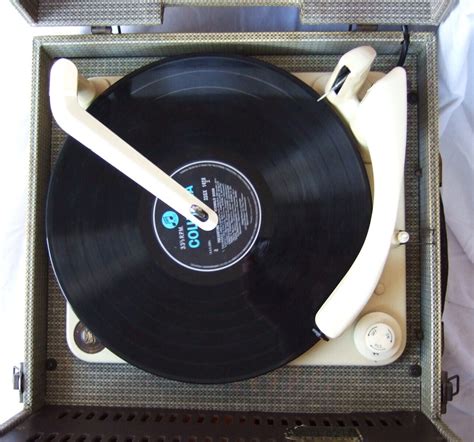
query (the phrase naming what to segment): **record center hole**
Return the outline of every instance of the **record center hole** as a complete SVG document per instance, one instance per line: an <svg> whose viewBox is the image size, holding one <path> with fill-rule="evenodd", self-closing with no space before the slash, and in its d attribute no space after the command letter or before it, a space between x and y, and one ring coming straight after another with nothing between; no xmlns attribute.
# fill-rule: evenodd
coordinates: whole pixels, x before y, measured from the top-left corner
<svg viewBox="0 0 474 442"><path fill-rule="evenodd" d="M345 423L341 420L337 420L337 422L340 427L344 427L345 425Z"/></svg>
<svg viewBox="0 0 474 442"><path fill-rule="evenodd" d="M309 425L311 426L315 426L317 425L315 420L311 419L309 421Z"/></svg>
<svg viewBox="0 0 474 442"><path fill-rule="evenodd" d="M94 416L95 414L92 412L87 415L86 416L86 420L91 420Z"/></svg>
<svg viewBox="0 0 474 442"><path fill-rule="evenodd" d="M288 421L285 419L281 419L281 425L284 426L288 426Z"/></svg>
<svg viewBox="0 0 474 442"><path fill-rule="evenodd" d="M177 417L176 415L170 415L168 420L169 420L170 423L172 423L176 421Z"/></svg>
<svg viewBox="0 0 474 442"><path fill-rule="evenodd" d="M373 427L374 425L374 424L370 419L366 419L366 422L368 426Z"/></svg>
<svg viewBox="0 0 474 442"><path fill-rule="evenodd" d="M122 415L121 413L118 413L114 415L113 420L113 421L117 421L121 419Z"/></svg>
<svg viewBox="0 0 474 442"><path fill-rule="evenodd" d="M203 415L199 415L196 422L200 424L202 424L204 422L205 418Z"/></svg>
<svg viewBox="0 0 474 442"><path fill-rule="evenodd" d="M108 417L108 413L103 413L98 419L101 421L103 421Z"/></svg>
<svg viewBox="0 0 474 442"><path fill-rule="evenodd" d="M254 417L254 424L256 425L260 425L260 420L257 416L255 419Z"/></svg>
<svg viewBox="0 0 474 442"><path fill-rule="evenodd" d="M352 420L352 423L354 427L359 427L360 424L359 423L357 420Z"/></svg>
<svg viewBox="0 0 474 442"><path fill-rule="evenodd" d="M69 414L67 413L69 412L65 411L61 413L60 413L57 418L58 419L62 419Z"/></svg>
<svg viewBox="0 0 474 442"><path fill-rule="evenodd" d="M246 422L246 418L245 416L241 416L239 419L239 423L242 424L244 424Z"/></svg>
<svg viewBox="0 0 474 442"><path fill-rule="evenodd" d="M268 418L267 420L267 424L271 426L274 425L274 420L272 418Z"/></svg>
<svg viewBox="0 0 474 442"><path fill-rule="evenodd" d="M383 419L380 419L380 424L381 422L382 426L387 426L389 425L388 422Z"/></svg>
<svg viewBox="0 0 474 442"><path fill-rule="evenodd" d="M302 425L302 421L298 419L295 420L295 425L300 426Z"/></svg>
<svg viewBox="0 0 474 442"><path fill-rule="evenodd" d="M213 424L217 424L219 421L219 416L215 415L213 415L211 419L211 423Z"/></svg>
<svg viewBox="0 0 474 442"><path fill-rule="evenodd" d="M328 421L330 420L324 419L323 422L324 426L331 426L330 422Z"/></svg>
<svg viewBox="0 0 474 442"><path fill-rule="evenodd" d="M133 421L136 416L136 415L132 413L133 414L128 415L127 420L128 421Z"/></svg>

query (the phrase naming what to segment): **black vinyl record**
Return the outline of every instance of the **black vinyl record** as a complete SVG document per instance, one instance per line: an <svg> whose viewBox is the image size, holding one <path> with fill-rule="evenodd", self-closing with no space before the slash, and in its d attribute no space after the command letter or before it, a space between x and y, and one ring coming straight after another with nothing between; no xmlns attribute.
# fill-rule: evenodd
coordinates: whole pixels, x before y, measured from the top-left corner
<svg viewBox="0 0 474 442"><path fill-rule="evenodd" d="M251 58L223 55L199 55L167 59L141 68L120 80L94 101L87 111L219 213L219 227L213 232L203 232L69 136L57 161L50 183L47 204L47 241L52 264L61 289L77 315L109 349L128 362L157 375L188 382L221 383L250 378L282 366L311 348L318 341L313 331L315 314L354 262L366 236L371 212L371 198L367 175L350 132L325 102L317 102L318 95L295 77L271 65Z"/></svg>

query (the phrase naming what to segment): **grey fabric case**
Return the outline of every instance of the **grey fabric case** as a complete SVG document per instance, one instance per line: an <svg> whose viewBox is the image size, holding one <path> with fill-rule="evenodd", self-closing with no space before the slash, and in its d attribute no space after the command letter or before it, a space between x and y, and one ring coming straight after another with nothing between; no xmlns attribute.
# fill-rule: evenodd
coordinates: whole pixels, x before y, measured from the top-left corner
<svg viewBox="0 0 474 442"><path fill-rule="evenodd" d="M407 244L407 294L408 344L403 356L393 364L378 368L354 367L285 367L255 379L227 385L203 386L186 384L158 378L127 365L92 365L78 360L68 350L64 334L65 303L48 263L45 241L44 220L45 199L51 168L65 136L52 119L48 99L49 70L54 60L60 57L72 58L85 76L123 75L145 64L166 56L194 52L223 52L245 54L263 59L290 71L330 71L344 52L361 45L371 44L379 53L374 69L388 71L397 63L401 33L312 33L140 34L57 36L35 38L33 54L33 82L28 229L25 382L25 412L9 423L9 427L45 404L208 409L246 411L325 412L346 413L356 411L423 411L448 438L456 438L440 420L441 388L441 320L438 121L436 40L433 32L413 33L406 63L409 91L417 92L418 102L408 106L408 138L405 174L406 202L406 224L412 240ZM43 24L98 24L94 17L100 17L101 24L160 23L163 4L155 1L121 2L122 9L113 7L118 2L66 1L14 1L31 22ZM356 14L350 2L308 1L300 4L303 18L309 22L356 22L361 21L437 24L447 6L447 1L402 2L364 2ZM184 1L179 4L220 5L220 1ZM57 360L56 370L45 370L48 357ZM273 3L265 1L235 2L240 5ZM421 366L421 377L413 376L415 365Z"/></svg>

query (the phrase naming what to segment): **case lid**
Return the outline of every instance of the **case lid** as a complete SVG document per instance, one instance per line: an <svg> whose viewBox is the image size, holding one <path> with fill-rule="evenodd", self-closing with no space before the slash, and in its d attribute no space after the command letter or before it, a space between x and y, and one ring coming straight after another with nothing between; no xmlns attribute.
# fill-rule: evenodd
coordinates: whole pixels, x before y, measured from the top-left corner
<svg viewBox="0 0 474 442"><path fill-rule="evenodd" d="M377 24L398 24L439 25L452 0L138 0L11 0L29 22L34 25L50 25L65 26L80 25L84 26L117 25L154 25L161 24L164 7L171 6L207 7L242 6L282 6L295 7L300 9L302 23L307 24L348 24L352 23Z"/></svg>

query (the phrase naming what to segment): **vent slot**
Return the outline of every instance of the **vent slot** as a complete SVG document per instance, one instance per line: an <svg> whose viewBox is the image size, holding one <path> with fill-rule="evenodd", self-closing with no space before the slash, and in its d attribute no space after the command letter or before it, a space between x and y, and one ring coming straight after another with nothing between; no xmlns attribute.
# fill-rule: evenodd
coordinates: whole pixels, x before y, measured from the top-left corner
<svg viewBox="0 0 474 442"><path fill-rule="evenodd" d="M107 420L108 414L109 413L102 413L99 417L98 419L101 421L105 420L106 418Z"/></svg>

